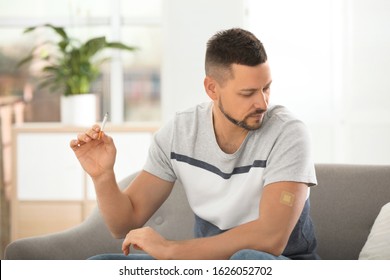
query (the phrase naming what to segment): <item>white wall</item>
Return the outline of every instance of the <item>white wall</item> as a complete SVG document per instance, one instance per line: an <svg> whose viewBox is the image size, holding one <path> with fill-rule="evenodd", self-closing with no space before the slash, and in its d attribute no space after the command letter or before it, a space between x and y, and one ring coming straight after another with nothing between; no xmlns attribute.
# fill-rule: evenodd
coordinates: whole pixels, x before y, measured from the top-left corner
<svg viewBox="0 0 390 280"><path fill-rule="evenodd" d="M207 40L216 32L223 29L234 27L242 27L244 18L244 7L243 0L198 0L194 1L180 0L164 0L163 5L163 51L164 55L162 69L162 106L163 122L172 117L176 111L185 109L203 101L210 100L203 89L204 69L204 58Z"/></svg>
<svg viewBox="0 0 390 280"><path fill-rule="evenodd" d="M356 0L347 2L348 31L347 35L345 81L345 105L344 114L346 139L345 152L345 159L354 162L365 162L385 164L390 164L390 51L390 1L382 0L374 0L368 1Z"/></svg>
<svg viewBox="0 0 390 280"><path fill-rule="evenodd" d="M312 137L314 157L316 162L328 162L374 164L390 164L390 104L390 7L390 1L382 0L293 0L276 0L272 1L260 0L247 0L248 17L246 27L256 34L264 43L269 55L273 77L272 100L288 107L308 124Z"/></svg>

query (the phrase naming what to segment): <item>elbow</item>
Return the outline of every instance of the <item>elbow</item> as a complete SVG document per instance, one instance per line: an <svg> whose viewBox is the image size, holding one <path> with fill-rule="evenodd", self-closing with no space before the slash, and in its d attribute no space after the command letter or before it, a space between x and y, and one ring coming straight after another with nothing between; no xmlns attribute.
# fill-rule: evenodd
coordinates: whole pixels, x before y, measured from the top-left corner
<svg viewBox="0 0 390 280"><path fill-rule="evenodd" d="M253 247L254 250L261 251L268 253L275 256L279 256L282 255L287 245L288 239L289 238L285 239L287 238L280 236L274 236L271 238L267 238L269 239L265 242L257 242Z"/></svg>
<svg viewBox="0 0 390 280"><path fill-rule="evenodd" d="M121 233L111 232L110 232L112 237L115 239L121 239L125 238L126 235Z"/></svg>
<svg viewBox="0 0 390 280"><path fill-rule="evenodd" d="M289 238L289 234L276 234L275 233L274 238L271 239L269 251L271 251L269 253L275 256L279 256L282 255L288 243Z"/></svg>
<svg viewBox="0 0 390 280"><path fill-rule="evenodd" d="M138 228L131 224L112 225L108 224L107 226L112 237L116 239L121 239L125 238L128 233L133 229Z"/></svg>
<svg viewBox="0 0 390 280"><path fill-rule="evenodd" d="M132 230L137 229L141 227L140 224L138 224L134 223L136 224L131 224L113 225L107 225L110 233L113 238L118 239L124 239L128 233Z"/></svg>
<svg viewBox="0 0 390 280"><path fill-rule="evenodd" d="M268 253L274 256L279 256L283 253L286 246L283 244L268 244L268 246L261 246L261 248L258 248L254 250L262 251L266 253Z"/></svg>
<svg viewBox="0 0 390 280"><path fill-rule="evenodd" d="M132 228L133 227L124 226L126 227L120 228L109 228L110 233L113 238L117 239L121 239L125 238L128 233Z"/></svg>
<svg viewBox="0 0 390 280"><path fill-rule="evenodd" d="M279 242L274 244L272 244L274 245L269 248L268 253L269 253L275 256L278 256L282 255L285 249L286 245L284 242Z"/></svg>

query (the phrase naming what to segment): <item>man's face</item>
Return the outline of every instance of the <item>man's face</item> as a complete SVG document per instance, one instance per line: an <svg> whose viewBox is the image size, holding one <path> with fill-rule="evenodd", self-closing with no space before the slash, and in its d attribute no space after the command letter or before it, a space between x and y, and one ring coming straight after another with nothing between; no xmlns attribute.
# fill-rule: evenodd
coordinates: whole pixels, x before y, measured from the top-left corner
<svg viewBox="0 0 390 280"><path fill-rule="evenodd" d="M271 76L270 69L267 61L265 63L255 66L249 66L234 64L232 66L232 77L224 82L223 84L217 84L216 90L218 97L216 102L222 115L232 123L247 130L255 130L260 128L263 118L268 106L270 94Z"/></svg>

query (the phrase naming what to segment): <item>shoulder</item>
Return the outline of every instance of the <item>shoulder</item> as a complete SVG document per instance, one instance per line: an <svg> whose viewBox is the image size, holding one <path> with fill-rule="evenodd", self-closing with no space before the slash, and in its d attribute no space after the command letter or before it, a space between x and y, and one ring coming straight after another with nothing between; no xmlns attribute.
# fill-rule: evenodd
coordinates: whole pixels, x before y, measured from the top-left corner
<svg viewBox="0 0 390 280"><path fill-rule="evenodd" d="M285 107L281 105L273 105L268 109L266 114L268 119L272 121L276 121L280 122L285 123L296 121L299 121L297 117L289 110Z"/></svg>
<svg viewBox="0 0 390 280"><path fill-rule="evenodd" d="M190 135L197 132L207 121L211 120L211 111L212 105L211 101L206 103L202 103L198 105L188 109L181 111L177 112L173 120L173 126L174 132L178 132L182 136L186 135Z"/></svg>
<svg viewBox="0 0 390 280"><path fill-rule="evenodd" d="M306 127L304 123L296 116L289 110L285 107L281 105L272 105L268 110L266 114L266 118L265 123L271 126L275 129L275 127L279 127L279 128L281 132L287 129L289 130L298 129L307 129L304 127Z"/></svg>
<svg viewBox="0 0 390 280"><path fill-rule="evenodd" d="M180 111L179 111L175 114L174 121L177 122L192 122L195 120L194 119L207 117L206 116L211 112L212 103L210 102L204 102L206 103L201 103L193 107Z"/></svg>
<svg viewBox="0 0 390 280"><path fill-rule="evenodd" d="M206 102L207 103L202 103L190 108L180 111L176 112L174 116L168 122L164 124L161 128L156 134L164 136L164 138L168 138L172 139L175 135L179 135L182 137L190 136L197 132L204 122L207 121L211 110L212 103Z"/></svg>
<svg viewBox="0 0 390 280"><path fill-rule="evenodd" d="M309 133L307 128L305 124L289 110L285 107L280 105L275 105L270 107L267 111L263 124L263 126L259 132L260 135L266 136L269 141L295 141L299 139L305 139L309 138Z"/></svg>

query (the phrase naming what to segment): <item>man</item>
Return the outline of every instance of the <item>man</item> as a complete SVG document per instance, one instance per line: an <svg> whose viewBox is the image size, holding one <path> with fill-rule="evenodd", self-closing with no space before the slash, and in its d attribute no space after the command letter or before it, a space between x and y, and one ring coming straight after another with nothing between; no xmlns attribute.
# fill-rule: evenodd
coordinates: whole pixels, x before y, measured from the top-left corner
<svg viewBox="0 0 390 280"><path fill-rule="evenodd" d="M84 133L79 134L70 144L82 166L93 179L101 212L113 236L120 238L125 237L122 248L125 255L97 255L95 259L248 259L316 259L316 241L309 213L309 187L316 184L314 167L311 161L306 127L282 106L269 106L271 75L266 53L261 42L251 33L242 29L234 28L217 33L208 42L206 54L204 88L212 101L182 112L177 113L173 120L157 132L151 145L148 158L144 168L127 189L122 192L118 188L113 170L116 150L112 138L105 134L98 140L100 128L97 124ZM195 214L195 239L180 241L167 240L151 228L141 228L144 224L168 197L176 180L180 180L184 187L191 207ZM147 255L141 256L130 254L130 244L145 251Z"/></svg>

